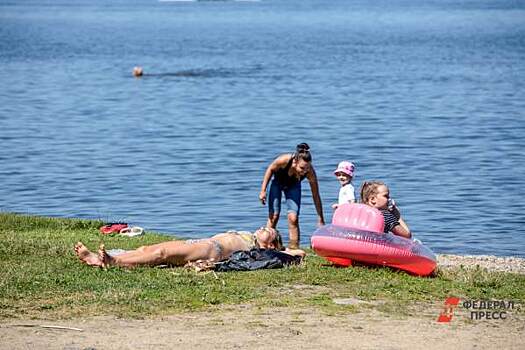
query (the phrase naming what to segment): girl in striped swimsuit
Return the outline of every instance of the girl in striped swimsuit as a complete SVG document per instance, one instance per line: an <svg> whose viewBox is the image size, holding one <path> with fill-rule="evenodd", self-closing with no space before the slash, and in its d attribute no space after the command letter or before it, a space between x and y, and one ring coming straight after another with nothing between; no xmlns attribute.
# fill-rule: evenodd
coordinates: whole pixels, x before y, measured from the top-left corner
<svg viewBox="0 0 525 350"><path fill-rule="evenodd" d="M390 198L389 188L381 181L365 181L361 187L361 201L363 203L376 208L380 210L384 217L385 225L384 232L391 232L396 235L407 238L411 238L412 236L411 232L408 226L402 218L398 208Z"/></svg>

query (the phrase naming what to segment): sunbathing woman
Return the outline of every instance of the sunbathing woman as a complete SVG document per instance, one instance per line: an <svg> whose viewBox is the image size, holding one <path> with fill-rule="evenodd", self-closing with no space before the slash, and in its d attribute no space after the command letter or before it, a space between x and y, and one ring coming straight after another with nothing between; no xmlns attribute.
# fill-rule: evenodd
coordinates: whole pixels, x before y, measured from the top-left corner
<svg viewBox="0 0 525 350"><path fill-rule="evenodd" d="M75 246L75 252L82 262L92 266L102 267L111 266L133 267L138 266L152 266L163 265L182 266L189 262L200 260L217 261L224 260L231 256L233 252L241 250L247 251L253 248L274 249L282 249L282 242L280 234L273 228L260 227L254 234L246 233L228 232L215 235L210 238L194 240L178 241L169 241L142 247L119 255L111 256L107 252L102 244L97 254L90 251L79 241ZM283 252L292 255L304 257L305 252L299 249L287 249Z"/></svg>

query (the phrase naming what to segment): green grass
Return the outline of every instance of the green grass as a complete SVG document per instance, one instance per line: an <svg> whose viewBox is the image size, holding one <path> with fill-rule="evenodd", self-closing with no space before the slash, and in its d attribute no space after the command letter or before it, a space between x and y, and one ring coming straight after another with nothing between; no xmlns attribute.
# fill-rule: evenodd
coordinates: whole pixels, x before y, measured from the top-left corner
<svg viewBox="0 0 525 350"><path fill-rule="evenodd" d="M389 313L411 313L410 305L442 303L447 296L455 296L465 299L481 299L514 300L522 305L525 298L525 276L506 273L491 273L477 268L440 271L435 278L420 278L385 268L333 268L310 251L303 265L276 270L222 273L198 273L182 268L137 268L132 270L117 268L104 270L82 265L72 251L76 241L82 241L91 249L96 249L102 241L108 249L117 248L130 249L171 239L172 237L151 233L138 237L103 236L97 231L103 222L83 220L47 218L0 213L0 318L68 318L81 316L112 315L137 318L170 314L183 311L201 310L224 305L251 304L257 307L316 307L327 313L352 312L360 308L372 308ZM369 302L362 305L335 305L332 298L353 298Z"/></svg>

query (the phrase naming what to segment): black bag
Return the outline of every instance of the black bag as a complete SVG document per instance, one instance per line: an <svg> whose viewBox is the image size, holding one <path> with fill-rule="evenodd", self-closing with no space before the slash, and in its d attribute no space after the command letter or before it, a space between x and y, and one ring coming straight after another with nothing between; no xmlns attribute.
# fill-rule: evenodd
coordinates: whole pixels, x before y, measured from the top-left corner
<svg viewBox="0 0 525 350"><path fill-rule="evenodd" d="M281 268L286 265L297 264L301 261L301 257L288 254L279 251L255 248L249 251L237 251L233 253L229 259L222 262L217 263L215 267L215 271L223 272L230 271L247 271L263 269L272 269Z"/></svg>

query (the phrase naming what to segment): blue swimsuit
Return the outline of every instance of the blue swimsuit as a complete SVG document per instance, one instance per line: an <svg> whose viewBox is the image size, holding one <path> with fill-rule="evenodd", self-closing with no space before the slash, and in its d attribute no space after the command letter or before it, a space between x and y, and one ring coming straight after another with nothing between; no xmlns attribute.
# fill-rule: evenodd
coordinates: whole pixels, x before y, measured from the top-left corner
<svg viewBox="0 0 525 350"><path fill-rule="evenodd" d="M294 176L290 176L288 172L292 164L294 156L292 156L286 166L277 170L274 174L274 176L270 186L269 199L269 211L271 215L275 213L279 214L281 210L281 204L282 194L284 191L287 209L287 213L295 213L299 215L301 199L301 182L306 177L302 175L299 179Z"/></svg>

